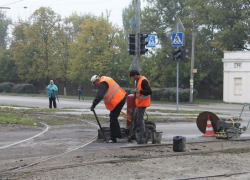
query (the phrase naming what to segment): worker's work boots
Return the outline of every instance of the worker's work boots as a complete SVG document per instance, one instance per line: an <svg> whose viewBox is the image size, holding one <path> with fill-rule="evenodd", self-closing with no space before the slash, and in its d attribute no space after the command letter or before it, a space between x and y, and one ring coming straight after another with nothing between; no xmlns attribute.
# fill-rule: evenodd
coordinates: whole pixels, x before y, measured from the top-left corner
<svg viewBox="0 0 250 180"><path fill-rule="evenodd" d="M142 133L136 132L136 136L137 144L147 144L148 140L148 133L146 132Z"/></svg>

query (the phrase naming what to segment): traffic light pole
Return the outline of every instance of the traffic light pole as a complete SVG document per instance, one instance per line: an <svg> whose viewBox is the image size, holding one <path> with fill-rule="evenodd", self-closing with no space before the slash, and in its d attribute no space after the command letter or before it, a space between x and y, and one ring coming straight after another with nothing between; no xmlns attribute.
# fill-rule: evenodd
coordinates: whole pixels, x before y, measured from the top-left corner
<svg viewBox="0 0 250 180"><path fill-rule="evenodd" d="M135 15L136 25L135 32L136 30L135 37L135 70L139 70L137 71L140 72L140 67L137 66L140 64L140 0L136 0L136 11Z"/></svg>
<svg viewBox="0 0 250 180"><path fill-rule="evenodd" d="M178 107L179 97L179 61L177 58L177 71L176 86L176 111L178 111ZM178 34L180 27L179 29L179 25L177 22L177 32Z"/></svg>

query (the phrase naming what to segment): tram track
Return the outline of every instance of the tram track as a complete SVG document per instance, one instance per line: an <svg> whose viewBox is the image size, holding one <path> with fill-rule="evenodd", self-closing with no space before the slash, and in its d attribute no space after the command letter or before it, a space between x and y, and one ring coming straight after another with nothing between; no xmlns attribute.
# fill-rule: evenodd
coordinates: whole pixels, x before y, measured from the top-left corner
<svg viewBox="0 0 250 180"><path fill-rule="evenodd" d="M49 130L49 126L46 124L42 122L39 122L42 124L46 127L45 130L42 131L42 132L35 135L31 137L17 142L7 145L0 147L0 150L6 148L19 144L30 140L35 138L45 133Z"/></svg>
<svg viewBox="0 0 250 180"><path fill-rule="evenodd" d="M95 135L85 141L84 143L80 145L69 149L61 153L55 154L48 157L42 158L42 159L38 157L39 160L34 161L30 163L16 166L9 168L5 170L0 170L0 179L5 175L19 172L23 171L27 171L27 172L31 171L29 168L44 162L57 158L70 153L74 151L84 147L91 143L97 139L97 135ZM39 122L45 126L45 128L42 132L37 134L37 135L31 137L14 143L0 147L0 151L2 149L9 148L16 145L26 142L35 138L43 134L49 130L49 126L46 124L42 122ZM92 122L85 120L79 119L78 117L79 120L92 125L97 128L98 128L98 125Z"/></svg>
<svg viewBox="0 0 250 180"><path fill-rule="evenodd" d="M10 171L3 172L2 171L0 175L4 177L9 175L14 174L37 172L50 171L63 169L70 168L80 167L82 166L97 165L115 163L130 162L138 160L144 160L158 158L166 158L183 156L198 155L210 154L219 153L223 153L223 151L226 151L233 148L227 148L214 150L209 149L207 150L203 150L197 149L193 151L189 151L193 148L190 146L188 151L186 152L168 152L164 154L150 155L143 155L145 156L137 155L132 156L126 155L122 155L118 156L117 154L115 158L108 158L99 160L92 162L87 160L85 161L83 160L80 164L79 162L75 163L70 163L63 165L60 163L56 163L58 164L44 167L36 167L31 169L27 168L32 166L50 159L50 158L44 159L43 161L36 163L31 164L19 169ZM151 148L165 148L172 145L171 143L167 143L167 144L156 145L136 146L132 146L126 147L126 149L128 148L134 152L137 148L139 151L148 150ZM214 143L221 144L223 141L206 141L208 142L193 142L187 143L187 146L192 145L196 146L202 144L202 146L206 146L209 144ZM250 139L245 139L241 140L235 141L237 143L247 141L249 141ZM237 148L234 148L235 149L243 147L242 144L237 144ZM67 153L62 153L61 155L65 155L73 151L73 149ZM58 157L60 155L56 155L51 158L51 159ZM121 150L125 148L123 147L117 147ZM222 174L218 174L219 177ZM228 142L230 141L225 141L223 142ZM244 173L248 173L247 171ZM92 153L96 153L96 150L95 152ZM80 148L84 146L79 147ZM192 178L195 179L195 177Z"/></svg>
<svg viewBox="0 0 250 180"><path fill-rule="evenodd" d="M93 136L80 145L69 149L63 152L46 157L29 163L14 167L11 169L7 169L4 171L0 171L0 179L14 175L18 175L26 173L32 173L57 170L71 168L86 166L117 163L128 162L158 158L166 158L193 155L221 153L226 150L232 149L243 148L247 146L243 146L244 142L248 142L248 144L250 140L249 138L233 140L229 140L219 139L207 141L194 142L187 142L187 152L179 152L177 153L170 150L173 144L169 142L170 143L155 144L139 145L123 146L123 144L118 147L110 147L115 153L112 157L108 154L103 154L101 159L97 158L101 156L94 156L94 154L98 154L100 150L90 150L93 152L80 152L83 156L81 162L75 162L71 161L76 155L73 153L77 150L81 149L95 141L97 136ZM204 147L208 147L210 143L218 144L215 147L224 145L233 142L235 142L234 147L230 148L217 149L211 150L211 148L207 148L206 150L203 150ZM80 120L86 122L98 128L98 125L86 120ZM67 159L63 161L57 160L61 157L65 157ZM123 152L125 148L128 149L127 154ZM93 157L98 160L93 161L89 157ZM39 166L39 164L43 164L47 161L47 165ZM247 171L242 171L242 173L250 173ZM156 148L158 153L147 153L150 152L156 152ZM222 174L217 174L218 178ZM54 163L50 163L52 159ZM160 152L164 149L163 153ZM241 142L241 145L237 145ZM241 172L235 172L236 174ZM194 180L197 177L193 177ZM216 174L213 176L216 177Z"/></svg>

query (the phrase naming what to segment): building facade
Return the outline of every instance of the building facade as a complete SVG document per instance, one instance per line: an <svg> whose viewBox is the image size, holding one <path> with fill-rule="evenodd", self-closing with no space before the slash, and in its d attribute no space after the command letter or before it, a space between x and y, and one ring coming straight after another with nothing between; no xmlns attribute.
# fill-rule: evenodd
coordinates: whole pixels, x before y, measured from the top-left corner
<svg viewBox="0 0 250 180"><path fill-rule="evenodd" d="M224 58L222 59L224 72L223 81L223 101L230 103L250 103L250 52L246 51L235 51L233 52L224 52Z"/></svg>

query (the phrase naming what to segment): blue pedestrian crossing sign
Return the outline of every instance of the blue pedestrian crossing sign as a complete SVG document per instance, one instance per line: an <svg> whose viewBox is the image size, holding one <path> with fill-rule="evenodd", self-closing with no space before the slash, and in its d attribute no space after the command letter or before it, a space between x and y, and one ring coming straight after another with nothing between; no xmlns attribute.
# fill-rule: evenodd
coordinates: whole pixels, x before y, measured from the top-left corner
<svg viewBox="0 0 250 180"><path fill-rule="evenodd" d="M147 43L147 48L155 48L156 46L155 36L153 35L148 35L147 39L148 45Z"/></svg>
<svg viewBox="0 0 250 180"><path fill-rule="evenodd" d="M184 46L184 33L180 32L178 33L172 33L172 46L175 47L179 47Z"/></svg>

